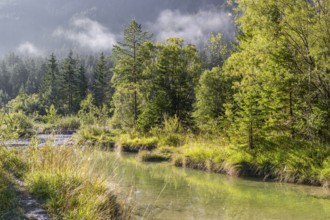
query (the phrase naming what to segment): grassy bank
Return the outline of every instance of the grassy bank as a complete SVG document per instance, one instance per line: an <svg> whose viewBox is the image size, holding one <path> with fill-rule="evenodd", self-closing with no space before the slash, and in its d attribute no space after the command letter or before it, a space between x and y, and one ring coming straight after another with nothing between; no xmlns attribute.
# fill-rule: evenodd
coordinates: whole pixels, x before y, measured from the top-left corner
<svg viewBox="0 0 330 220"><path fill-rule="evenodd" d="M261 178L268 180L295 183L313 185L320 185L328 187L330 182L330 146L324 144L280 138L265 142L254 149L250 149L245 146L236 146L230 143L226 138L197 135L171 132L158 132L147 136L136 134L111 134L111 142L113 142L123 151L127 152L138 153L137 158L142 161L149 161L153 162L166 161L170 161L176 166L185 167L236 176L253 177ZM93 140L98 140L95 136Z"/></svg>
<svg viewBox="0 0 330 220"><path fill-rule="evenodd" d="M99 177L95 176L90 172L91 164L90 158L93 151L83 151L77 148L63 147L45 147L43 148L31 148L26 151L24 158L27 162L29 170L24 178L29 191L45 203L46 208L51 215L58 219L88 219L92 220L99 219L129 219L129 213L124 211L124 206L119 203L115 195L107 189L107 181Z"/></svg>
<svg viewBox="0 0 330 220"><path fill-rule="evenodd" d="M26 169L25 165L19 157L17 151L10 151L3 147L0 147L0 219L20 219L22 212L21 208L20 208L16 193L14 185L13 177L21 177Z"/></svg>
<svg viewBox="0 0 330 220"><path fill-rule="evenodd" d="M15 178L21 179L25 184L26 190L42 202L48 213L55 219L84 219L88 220L107 219L130 219L130 212L127 204L121 203L114 194L108 187L108 179L93 175L91 171L92 167L92 162L90 159L96 151L90 150L82 150L78 148L68 147L46 147L41 148L13 149L0 148L0 219L21 219L23 212L18 200L18 192L15 188Z"/></svg>

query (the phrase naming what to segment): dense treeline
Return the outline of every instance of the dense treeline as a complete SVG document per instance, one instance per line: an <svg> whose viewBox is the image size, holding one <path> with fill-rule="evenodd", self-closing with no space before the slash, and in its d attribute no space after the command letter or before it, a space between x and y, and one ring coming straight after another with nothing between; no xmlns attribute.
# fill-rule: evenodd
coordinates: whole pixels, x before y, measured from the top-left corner
<svg viewBox="0 0 330 220"><path fill-rule="evenodd" d="M107 84L103 87L110 87L109 84L111 76L110 68L112 67L112 62L103 53L98 56L92 56L79 57L71 52L66 56L59 58L52 54L47 58L32 58L20 57L14 54L7 55L1 62L0 75L0 106L3 107L10 101L10 107L22 110L26 113L38 112L40 114L45 114L47 109L53 104L61 114L73 114L78 112L80 103L86 96L88 90L94 93L98 101L97 106L100 106L100 101L106 103L100 96L104 96L104 91L100 91L100 84ZM21 105L22 100L25 100L25 107ZM111 91L106 90L109 94Z"/></svg>
<svg viewBox="0 0 330 220"><path fill-rule="evenodd" d="M2 104L16 96L8 105L13 109L21 109L28 113L38 112L43 115L53 105L59 113L69 115L77 113L85 97L97 107L107 109L107 115L112 117L112 127L127 131L133 130L146 133L154 127L162 126L165 117L176 117L186 129L217 135L225 136L232 144L247 146L252 149L261 144L278 142L284 139L328 142L330 138L330 26L329 1L309 1L263 0L259 1L239 0L235 3L238 34L236 43L230 45L223 40L221 34L212 34L206 48L202 51L178 38L169 38L163 43L153 43L151 34L144 31L141 26L133 20L124 30L124 39L115 46L110 59L103 54L98 57L78 58L71 52L63 59L59 59L52 55L46 60L40 59L22 59L14 55L8 56L1 64L0 75L1 81L0 100Z"/></svg>

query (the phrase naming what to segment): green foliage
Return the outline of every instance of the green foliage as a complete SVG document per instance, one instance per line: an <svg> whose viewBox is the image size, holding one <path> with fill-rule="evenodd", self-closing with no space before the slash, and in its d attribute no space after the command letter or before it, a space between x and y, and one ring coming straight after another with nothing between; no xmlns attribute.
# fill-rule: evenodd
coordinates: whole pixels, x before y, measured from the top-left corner
<svg viewBox="0 0 330 220"><path fill-rule="evenodd" d="M55 124L55 129L63 132L70 131L74 131L78 129L81 125L80 119L78 117L74 116L67 116L59 119Z"/></svg>
<svg viewBox="0 0 330 220"><path fill-rule="evenodd" d="M110 113L108 107L104 104L100 107L95 106L93 97L91 93L88 93L86 97L80 104L80 109L78 113L78 118L81 119L84 125L88 125L101 124L105 126L107 125L108 117Z"/></svg>
<svg viewBox="0 0 330 220"><path fill-rule="evenodd" d="M130 136L126 135L120 137L119 142L122 151L127 152L138 152L142 150L147 150L149 151L154 149L157 148L158 142L159 141L155 138L145 138L147 137L131 138Z"/></svg>
<svg viewBox="0 0 330 220"><path fill-rule="evenodd" d="M196 97L195 110L193 114L198 127L203 131L212 133L213 132L218 133L220 125L223 121L225 114L225 109L224 104L230 99L231 93L231 85L230 78L222 73L221 69L219 68L214 68L210 71L208 70L203 73L200 78L198 86L196 90Z"/></svg>
<svg viewBox="0 0 330 220"><path fill-rule="evenodd" d="M46 110L46 114L45 118L48 123L53 124L56 122L57 122L58 118L59 118L57 114L57 111L54 105L52 103L51 105L48 110L47 108Z"/></svg>
<svg viewBox="0 0 330 220"><path fill-rule="evenodd" d="M125 218L123 214L121 206L112 192L108 191L106 183L103 179L89 174L91 164L88 159L93 152L82 152L81 150L70 147L59 147L55 148L47 147L40 149L33 148L29 150L27 158L30 158L28 165L32 172L28 172L25 178L29 191L45 201L47 210L55 219L120 219Z"/></svg>
<svg viewBox="0 0 330 220"><path fill-rule="evenodd" d="M73 57L73 53L71 51L65 60L64 60L62 68L60 72L59 81L59 87L61 94L60 100L58 103L61 108L61 111L66 114L72 114L78 112L80 103L85 97L86 92L87 84L84 74L84 69L82 65L78 66L78 60Z"/></svg>
<svg viewBox="0 0 330 220"><path fill-rule="evenodd" d="M145 61L145 57L142 48L143 44L150 39L150 35L146 32L143 31L141 25L134 20L132 20L128 26L124 30L124 42L119 42L118 45L114 46L113 53L115 61L115 66L113 69L114 74L112 81L116 89L114 96L113 102L115 109L114 114L114 118L122 118L124 128L128 125L135 128L140 109L140 105L144 98L141 94L141 86L143 83L143 70ZM121 125L120 120L115 120L117 124ZM122 95L125 99L121 98Z"/></svg>
<svg viewBox="0 0 330 220"><path fill-rule="evenodd" d="M10 100L6 106L8 109L9 107L10 112L18 112L22 111L23 112L27 115L32 115L32 114L40 112L44 112L44 107L40 99L39 95L35 94L29 95L23 90L21 90L21 91L15 99Z"/></svg>
<svg viewBox="0 0 330 220"><path fill-rule="evenodd" d="M7 119L6 119L9 124L9 129L11 129L11 131L17 134L18 134L19 137L30 137L35 134L34 127L32 120L22 112L17 112L19 113L12 113L7 115Z"/></svg>
<svg viewBox="0 0 330 220"><path fill-rule="evenodd" d="M13 175L17 177L21 177L26 170L26 165L19 156L18 151L10 151L0 146L0 219L9 219L15 216L20 217L21 215L19 208L19 202L16 197L16 194L14 190L11 175Z"/></svg>
<svg viewBox="0 0 330 220"><path fill-rule="evenodd" d="M60 91L59 86L59 79L60 81L59 73L60 75L56 56L53 54L51 54L50 58L48 61L48 69L45 75L41 84L40 93L41 98L47 107L57 104L58 100L60 99L59 94Z"/></svg>
<svg viewBox="0 0 330 220"><path fill-rule="evenodd" d="M239 14L237 21L242 34L239 39L239 50L231 56L225 66L225 73L237 78L234 82L234 101L227 106L232 106L227 111L232 113L231 126L229 131L231 138L239 144L247 145L251 148L261 144L266 140L270 140L278 136L295 138L295 137L316 141L320 138L324 139L326 135L320 136L327 126L329 108L327 86L320 86L320 78L324 84L330 84L326 76L328 69L319 61L321 55L329 61L329 56L327 52L320 50L318 41L329 42L330 38L321 33L319 27L330 19L326 9L329 3L315 4L304 0L294 1L246 1L237 1ZM316 57L313 51L318 51Z"/></svg>
<svg viewBox="0 0 330 220"><path fill-rule="evenodd" d="M214 67L221 67L225 61L229 56L229 52L227 44L223 39L223 35L221 33L215 34L212 33L209 38L209 41L206 49L205 50L206 60L206 64L208 68L208 69L212 69Z"/></svg>
<svg viewBox="0 0 330 220"><path fill-rule="evenodd" d="M78 131L74 136L74 141L75 139L77 145L85 145L93 147L97 146L109 148L114 148L115 142L115 137L114 139L115 134L109 130L104 128L105 127L97 126L90 125L88 126L84 126L78 130Z"/></svg>
<svg viewBox="0 0 330 220"><path fill-rule="evenodd" d="M193 107L194 98L195 94L194 90L199 78L201 71L201 62L196 49L193 45L184 46L184 40L179 38L168 38L165 44L157 44L157 59L156 67L157 65L155 80L155 88L154 90L156 94L154 97L163 99L154 103L162 104L158 107L159 111L159 115L167 114L172 117L175 115L182 121L188 124L190 123L190 114Z"/></svg>
<svg viewBox="0 0 330 220"><path fill-rule="evenodd" d="M109 70L109 64L107 64L106 59L103 53L101 53L101 54L95 68L95 73L93 87L93 96L95 101L95 105L99 107L110 102L112 96L111 77Z"/></svg>

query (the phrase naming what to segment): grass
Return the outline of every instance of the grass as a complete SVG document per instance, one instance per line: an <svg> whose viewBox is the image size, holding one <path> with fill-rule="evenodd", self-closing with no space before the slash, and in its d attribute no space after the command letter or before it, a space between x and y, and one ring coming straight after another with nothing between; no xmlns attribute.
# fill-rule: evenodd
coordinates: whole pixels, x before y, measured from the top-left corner
<svg viewBox="0 0 330 220"><path fill-rule="evenodd" d="M56 121L53 123L45 123L47 122L41 123L35 123L35 125L39 131L41 133L45 133L49 134L54 133L72 133L79 129L81 125L80 119L76 116L66 116L64 117L58 117Z"/></svg>
<svg viewBox="0 0 330 220"><path fill-rule="evenodd" d="M15 190L13 186L13 175L17 177L21 177L26 168L25 164L21 161L18 155L18 151L10 151L3 147L0 147L0 219L19 219L22 213L17 199Z"/></svg>
<svg viewBox="0 0 330 220"><path fill-rule="evenodd" d="M77 148L67 147L45 147L43 148L31 148L26 152L25 157L28 162L29 171L25 176L25 180L28 190L34 195L45 202L47 210L56 219L88 219L92 220L103 219L129 219L129 214L123 212L123 206L117 200L114 194L108 190L107 184L106 180L96 176L90 173L91 163L90 158L94 151L83 151Z"/></svg>
<svg viewBox="0 0 330 220"><path fill-rule="evenodd" d="M321 144L312 144L300 141L288 140L276 140L275 144L274 142L258 146L255 150L251 150L245 147L235 147L231 145L221 147L213 144L201 143L193 143L183 146L173 159L173 164L177 166L183 166L196 169L207 170L213 172L223 173L236 176L261 177L265 179L269 179L278 181L303 184L328 186L330 181L330 146L326 146Z"/></svg>
<svg viewBox="0 0 330 220"><path fill-rule="evenodd" d="M77 145L91 146L95 147L96 146L103 148L114 148L115 146L114 135L111 131L100 126L83 126L74 136L75 141Z"/></svg>
<svg viewBox="0 0 330 220"><path fill-rule="evenodd" d="M119 144L118 144L123 152L131 152L136 153L143 150L148 151L154 150L157 146L158 142L157 138L151 137L138 137L132 138L128 135L123 135L118 138L118 140Z"/></svg>

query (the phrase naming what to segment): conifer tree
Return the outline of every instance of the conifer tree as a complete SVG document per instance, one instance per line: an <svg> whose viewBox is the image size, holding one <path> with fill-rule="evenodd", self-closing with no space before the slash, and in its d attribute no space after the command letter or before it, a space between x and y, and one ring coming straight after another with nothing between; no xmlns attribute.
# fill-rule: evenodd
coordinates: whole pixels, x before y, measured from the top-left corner
<svg viewBox="0 0 330 220"><path fill-rule="evenodd" d="M84 71L78 64L78 60L75 59L72 52L70 52L63 62L62 70L61 75L61 86L60 84L61 92L61 104L63 108L64 113L69 114L73 114L79 110L79 104L82 99L82 95L84 95L85 91L83 91L86 83L84 75ZM79 67L81 68L79 72ZM82 91L82 87L84 87L83 89Z"/></svg>
<svg viewBox="0 0 330 220"><path fill-rule="evenodd" d="M110 102L112 90L111 87L111 76L109 71L109 67L107 64L106 59L103 53L101 53L101 54L95 68L94 82L93 85L93 93L94 99L96 106L101 107L102 105Z"/></svg>
<svg viewBox="0 0 330 220"><path fill-rule="evenodd" d="M48 69L46 74L45 75L41 85L40 94L42 99L45 104L46 107L50 107L51 104L56 105L59 98L58 95L58 88L60 85L58 84L59 80L59 72L58 65L55 54L51 54L50 58L48 61Z"/></svg>
<svg viewBox="0 0 330 220"><path fill-rule="evenodd" d="M124 31L124 42L118 42L118 46L114 46L113 53L115 61L115 66L113 69L114 74L112 81L116 89L113 102L115 110L114 113L114 120L120 120L129 127L135 126L139 113L139 105L141 102L140 86L143 79L141 78L143 70L143 56L141 56L141 48L144 43L152 37L148 33L143 31L141 25L134 20L133 19Z"/></svg>

